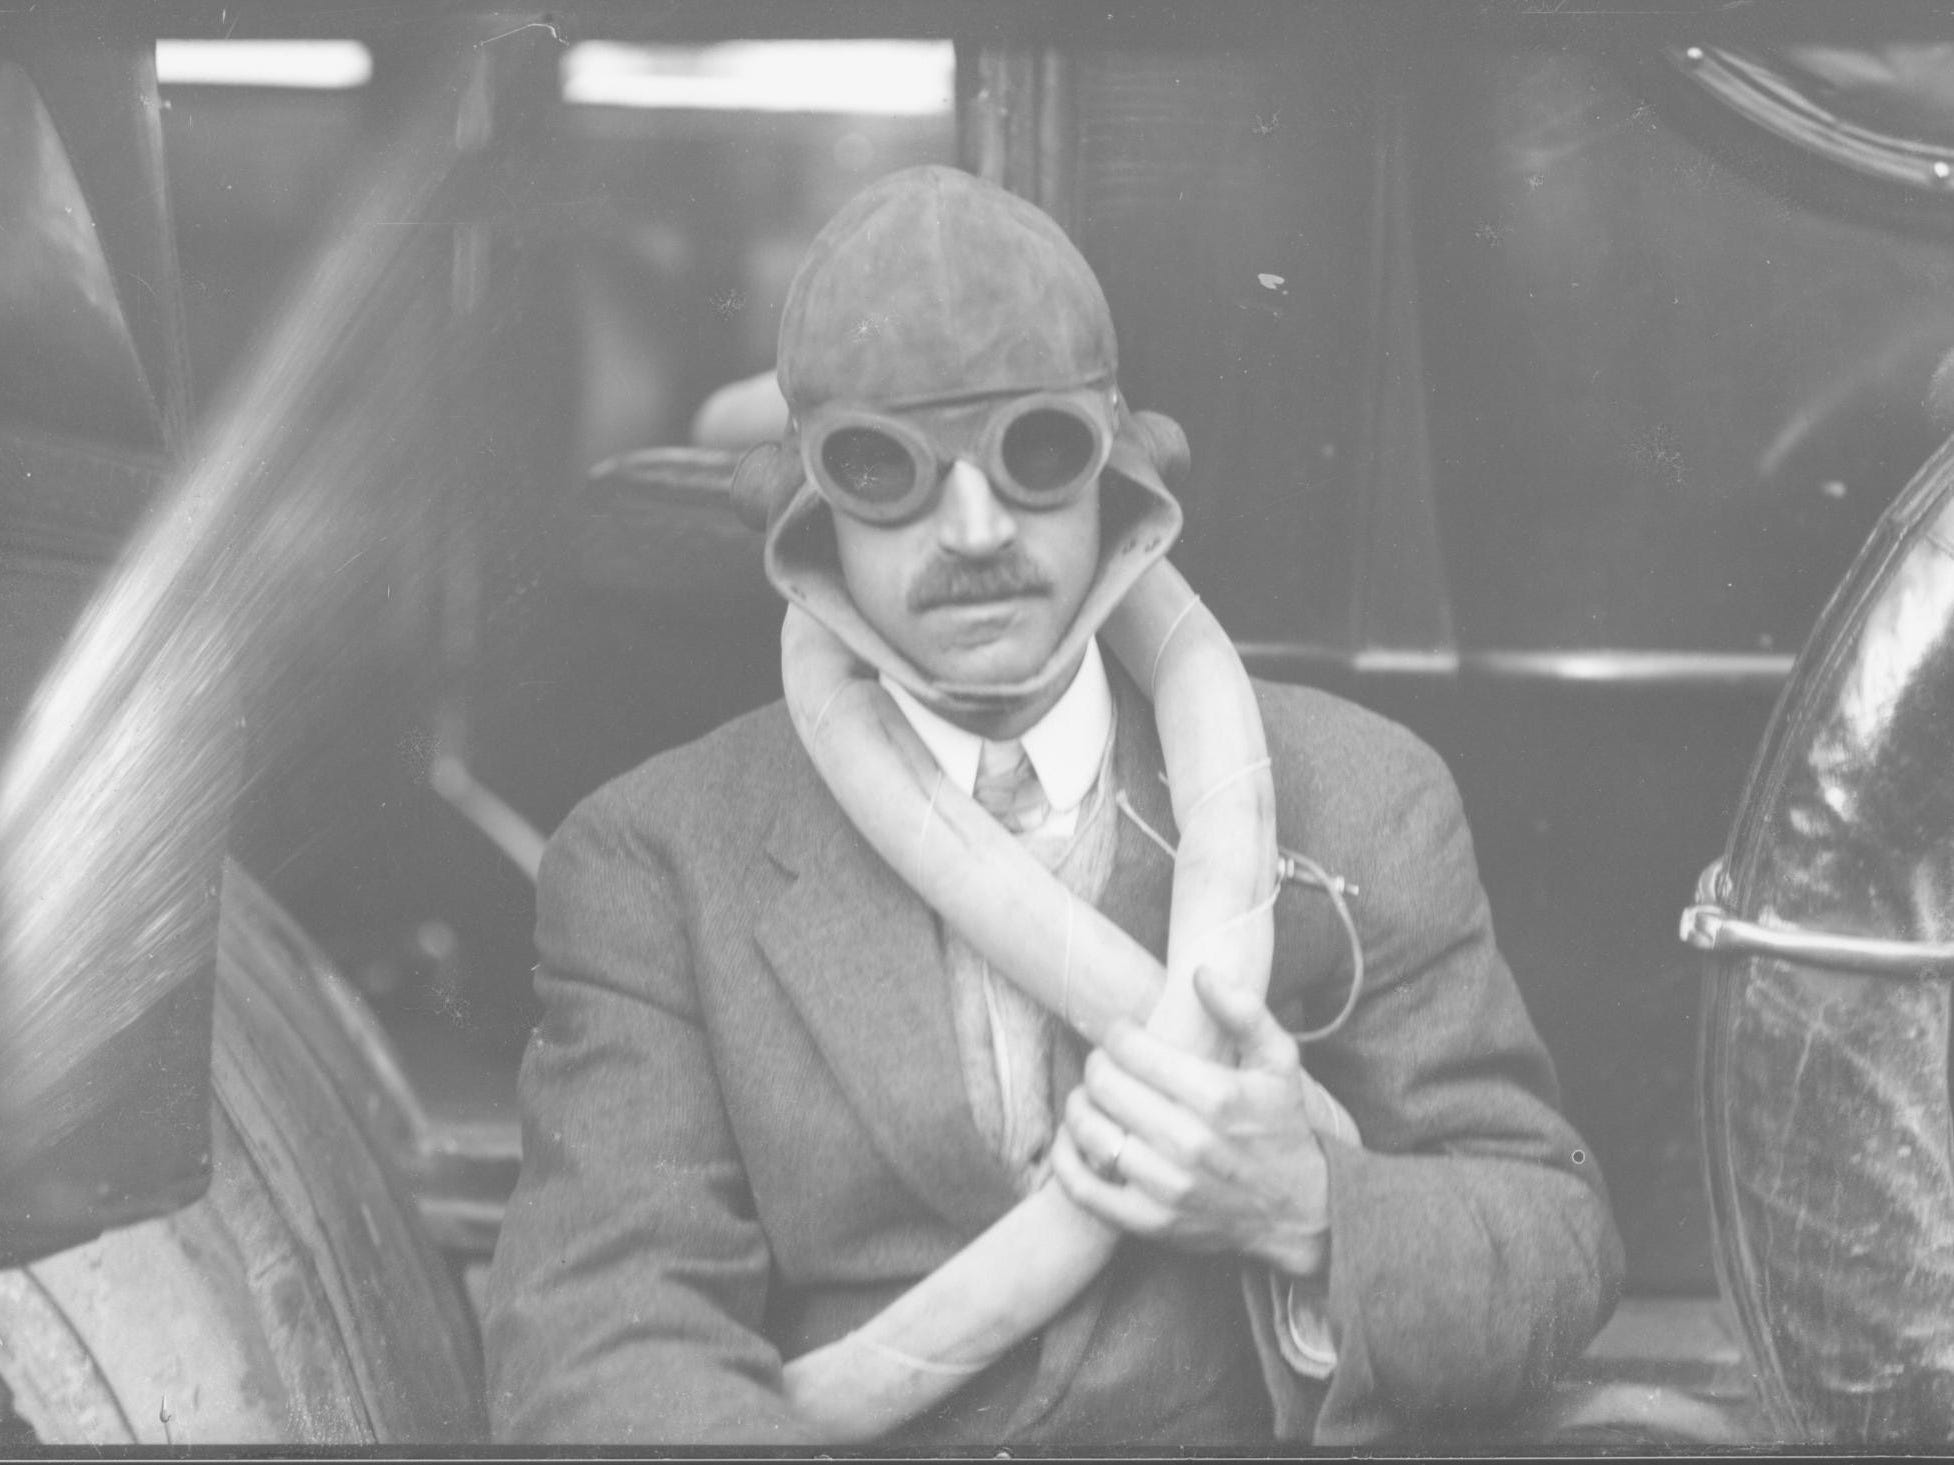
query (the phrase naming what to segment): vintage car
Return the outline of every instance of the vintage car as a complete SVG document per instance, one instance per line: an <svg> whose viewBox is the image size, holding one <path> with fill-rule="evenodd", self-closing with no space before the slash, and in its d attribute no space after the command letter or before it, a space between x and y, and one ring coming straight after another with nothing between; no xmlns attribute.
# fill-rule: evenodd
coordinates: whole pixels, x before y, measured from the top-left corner
<svg viewBox="0 0 1954 1465"><path fill-rule="evenodd" d="M146 7L17 7L0 18L0 701L13 733L0 778L0 1444L450 1442L484 1436L478 1288L519 1158L513 1074L532 1019L531 886L542 835L603 779L778 694L778 606L726 498L730 455L696 441L694 418L719 386L768 370L783 283L820 220L868 177L917 161L957 162L1034 198L1073 232L1111 297L1128 396L1175 413L1194 447L1179 563L1263 676L1322 684L1405 721L1444 754L1462 788L1502 943L1610 1187L1630 1269L1623 1303L1568 1380L1495 1442L1510 1446L1939 1443L1954 1435L1954 1157L1948 1096L1949 962L1954 960L1954 456L1954 93L1954 41L1930 7L1364 4L695 3L353 7L162 0Z"/></svg>

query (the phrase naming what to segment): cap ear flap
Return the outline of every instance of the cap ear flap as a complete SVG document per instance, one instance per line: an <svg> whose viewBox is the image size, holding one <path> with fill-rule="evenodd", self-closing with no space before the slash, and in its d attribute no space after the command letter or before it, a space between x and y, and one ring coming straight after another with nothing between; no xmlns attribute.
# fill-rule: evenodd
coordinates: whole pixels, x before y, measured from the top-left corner
<svg viewBox="0 0 1954 1465"><path fill-rule="evenodd" d="M784 441L761 444L747 451L735 467L731 490L735 510L742 523L754 530L763 532L788 502L802 481L803 475L796 438L791 433Z"/></svg>
<svg viewBox="0 0 1954 1465"><path fill-rule="evenodd" d="M1171 491L1178 491L1184 484L1191 467L1191 453L1185 433L1177 422L1164 414L1149 410L1130 412L1129 421L1134 435L1162 480Z"/></svg>

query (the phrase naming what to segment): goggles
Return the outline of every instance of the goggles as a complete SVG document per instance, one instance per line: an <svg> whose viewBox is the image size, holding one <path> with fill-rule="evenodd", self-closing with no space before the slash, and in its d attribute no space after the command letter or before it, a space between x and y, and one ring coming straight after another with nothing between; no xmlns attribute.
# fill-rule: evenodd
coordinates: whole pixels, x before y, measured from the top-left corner
<svg viewBox="0 0 1954 1465"><path fill-rule="evenodd" d="M1004 400L909 408L899 413L830 403L806 413L798 427L806 475L833 507L865 522L887 525L915 518L933 507L953 463L962 458L979 467L1002 497L1024 510L1052 510L1071 504L1105 469L1117 430L1115 389L1104 386L1016 394Z"/></svg>

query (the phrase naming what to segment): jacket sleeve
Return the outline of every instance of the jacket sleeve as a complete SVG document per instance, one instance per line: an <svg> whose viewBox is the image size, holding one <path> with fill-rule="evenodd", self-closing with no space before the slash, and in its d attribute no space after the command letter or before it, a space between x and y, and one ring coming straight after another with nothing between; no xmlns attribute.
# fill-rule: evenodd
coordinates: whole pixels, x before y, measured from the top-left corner
<svg viewBox="0 0 1954 1465"><path fill-rule="evenodd" d="M547 848L539 880L536 983L542 1011L519 1075L525 1159L492 1263L484 1333L492 1436L500 1442L793 1444L800 1438L780 1387L780 1356L759 1332L772 1265L722 1106L693 983L684 919L666 863L598 795L574 813Z"/></svg>
<svg viewBox="0 0 1954 1465"><path fill-rule="evenodd" d="M1587 1344L1613 1310L1623 1259L1596 1159L1559 1112L1556 1076L1497 947L1458 793L1437 754L1399 731L1382 819L1373 814L1351 873L1360 888L1351 904L1368 959L1365 992L1344 1031L1303 1051L1304 1064L1351 1111L1362 1147L1325 1139L1331 1225L1326 1310L1337 1362L1327 1384L1269 1370L1280 1435L1310 1428L1317 1445L1346 1447L1482 1422L1543 1389Z"/></svg>

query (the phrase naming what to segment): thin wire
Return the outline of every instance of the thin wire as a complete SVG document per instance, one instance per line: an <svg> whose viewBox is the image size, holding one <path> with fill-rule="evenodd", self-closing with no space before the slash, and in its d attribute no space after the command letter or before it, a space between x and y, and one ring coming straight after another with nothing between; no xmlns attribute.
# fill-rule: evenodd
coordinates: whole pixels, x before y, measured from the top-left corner
<svg viewBox="0 0 1954 1465"><path fill-rule="evenodd" d="M1121 812L1165 853L1170 860L1176 857L1176 848L1154 829L1139 815L1130 802L1126 794L1122 789L1116 797L1116 803Z"/></svg>
<svg viewBox="0 0 1954 1465"><path fill-rule="evenodd" d="M816 743L827 718L837 699L857 680L850 676L839 683L824 702L815 720L807 740L810 746Z"/></svg>
<svg viewBox="0 0 1954 1465"><path fill-rule="evenodd" d="M1345 932L1352 959L1352 976L1349 990L1342 1008L1328 1023L1314 1030L1295 1031L1290 1034L1300 1044L1319 1042L1332 1036L1344 1026L1356 1009L1365 983L1366 961L1361 939L1345 898L1346 892L1355 895L1357 890L1340 876L1334 876L1308 857L1279 846L1279 875L1284 880L1321 889L1329 900Z"/></svg>
<svg viewBox="0 0 1954 1465"><path fill-rule="evenodd" d="M1326 1025L1313 1030L1291 1031L1289 1035L1300 1044L1319 1042L1339 1032L1355 1011L1363 990L1367 971L1362 939L1344 896L1358 894L1357 887L1329 872L1309 858L1279 845L1278 884L1291 883L1321 890L1329 900L1345 933L1352 960L1352 979L1343 1007ZM1122 790L1116 800L1119 811L1172 859L1178 851L1140 816Z"/></svg>
<svg viewBox="0 0 1954 1465"><path fill-rule="evenodd" d="M1266 756L1238 769L1222 778L1197 798L1184 814L1176 816L1183 827L1190 823L1195 813L1214 797L1231 785L1254 774L1272 767L1272 757Z"/></svg>
<svg viewBox="0 0 1954 1465"><path fill-rule="evenodd" d="M1157 650L1150 673L1148 694L1151 701L1157 684L1160 662L1175 633L1194 609L1202 603L1199 595L1193 595L1176 616L1163 637Z"/></svg>
<svg viewBox="0 0 1954 1465"><path fill-rule="evenodd" d="M1213 937L1243 921L1266 912L1274 906L1280 891L1281 881L1279 876L1267 898L1210 928L1200 939L1204 941Z"/></svg>

